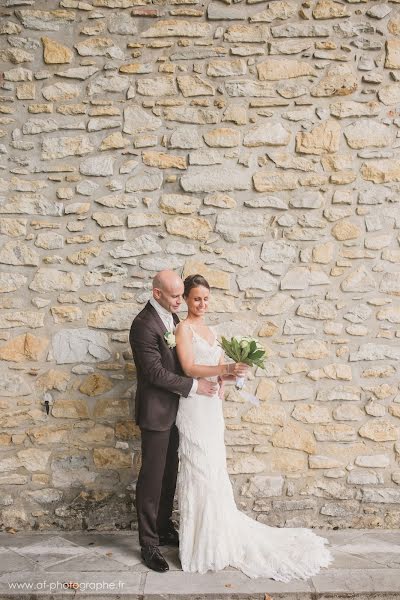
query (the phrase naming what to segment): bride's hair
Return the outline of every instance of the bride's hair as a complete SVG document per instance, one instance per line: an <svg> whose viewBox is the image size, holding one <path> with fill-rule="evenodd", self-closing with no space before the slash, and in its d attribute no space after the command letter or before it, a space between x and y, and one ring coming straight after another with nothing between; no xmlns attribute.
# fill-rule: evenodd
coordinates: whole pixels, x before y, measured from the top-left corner
<svg viewBox="0 0 400 600"><path fill-rule="evenodd" d="M210 286L208 282L202 275L198 274L194 274L189 276L185 278L184 283L184 291L183 296L186 297L188 296L192 288L200 287L204 287L210 290Z"/></svg>

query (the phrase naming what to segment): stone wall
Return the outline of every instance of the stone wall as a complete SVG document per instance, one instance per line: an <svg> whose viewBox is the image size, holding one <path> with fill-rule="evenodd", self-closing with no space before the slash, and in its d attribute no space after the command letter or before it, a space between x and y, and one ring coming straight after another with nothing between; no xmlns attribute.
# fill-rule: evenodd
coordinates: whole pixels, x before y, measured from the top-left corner
<svg viewBox="0 0 400 600"><path fill-rule="evenodd" d="M259 408L247 403L231 388L227 393L225 408L229 468L240 507L269 524L339 527L392 527L400 525L399 415L400 261L400 157L400 2L295 0L221 2L121 0L1 0L0 188L0 292L0 390L0 521L5 528L108 528L133 526L134 483L140 458L138 433L131 416L135 376L127 335L131 322L148 298L153 274L166 266L183 273L204 272L213 287L210 319L222 333L258 334L271 353L266 373L258 371L246 387L262 399Z"/></svg>

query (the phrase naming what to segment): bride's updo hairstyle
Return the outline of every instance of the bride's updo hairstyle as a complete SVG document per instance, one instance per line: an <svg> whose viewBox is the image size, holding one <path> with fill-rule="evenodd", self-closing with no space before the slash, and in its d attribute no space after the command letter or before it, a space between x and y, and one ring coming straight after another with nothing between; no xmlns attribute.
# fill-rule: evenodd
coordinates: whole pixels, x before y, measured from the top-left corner
<svg viewBox="0 0 400 600"><path fill-rule="evenodd" d="M200 287L204 287L210 290L210 286L206 279L202 275L198 274L194 274L189 276L185 278L184 283L184 290L183 297L187 298L192 288Z"/></svg>

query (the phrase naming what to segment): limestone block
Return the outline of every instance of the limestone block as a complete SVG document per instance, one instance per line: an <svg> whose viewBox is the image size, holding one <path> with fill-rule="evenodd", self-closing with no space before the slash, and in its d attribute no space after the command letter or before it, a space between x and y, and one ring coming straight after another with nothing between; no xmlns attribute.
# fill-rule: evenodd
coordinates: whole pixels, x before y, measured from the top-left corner
<svg viewBox="0 0 400 600"><path fill-rule="evenodd" d="M74 47L80 56L105 56L114 59L124 59L125 57L124 52L119 47L115 45L112 38L100 37L92 37L88 39L77 43Z"/></svg>
<svg viewBox="0 0 400 600"><path fill-rule="evenodd" d="M162 120L150 114L139 106L137 105L129 105L124 110L124 121L123 132L133 134L145 131L154 131L161 127L162 123Z"/></svg>
<svg viewBox="0 0 400 600"><path fill-rule="evenodd" d="M287 448L297 450L301 450L309 454L314 454L316 451L316 443L312 434L306 430L301 428L297 425L293 424L288 424L274 434L271 439L273 446L281 448Z"/></svg>
<svg viewBox="0 0 400 600"><path fill-rule="evenodd" d="M188 149L199 148L202 144L202 139L200 135L197 127L189 126L185 127L181 127L173 132L170 139L169 146L172 148Z"/></svg>
<svg viewBox="0 0 400 600"><path fill-rule="evenodd" d="M9 265L20 266L37 266L39 263L39 256L36 251L27 245L17 240L10 240L3 245L0 249L0 263ZM18 282L18 277L14 278L14 282Z"/></svg>
<svg viewBox="0 0 400 600"><path fill-rule="evenodd" d="M313 388L310 385L297 383L289 383L285 384L281 384L279 387L279 393L283 402L303 400L309 400L313 398L314 394Z"/></svg>
<svg viewBox="0 0 400 600"><path fill-rule="evenodd" d="M97 468L113 469L117 469L130 468L132 463L132 455L120 449L116 448L108 447L103 448L95 448L93 451L93 459L94 463Z"/></svg>
<svg viewBox="0 0 400 600"><path fill-rule="evenodd" d="M268 124L256 126L247 131L244 137L243 146L254 147L266 145L267 146L284 146L288 144L290 140L290 133L281 123L268 123Z"/></svg>
<svg viewBox="0 0 400 600"><path fill-rule="evenodd" d="M257 475L250 478L249 483L243 487L242 494L243 496L253 498L266 498L280 496L283 494L284 478L279 475L273 475L263 476Z"/></svg>
<svg viewBox="0 0 400 600"><path fill-rule="evenodd" d="M93 415L95 418L108 419L123 418L125 421L129 414L129 408L128 403L125 399L109 398L99 398L96 402L95 409L94 407ZM128 423L128 429L130 429L130 425Z"/></svg>
<svg viewBox="0 0 400 600"><path fill-rule="evenodd" d="M114 164L115 158L108 156L95 156L84 159L80 163L79 170L81 174L89 176L96 176L105 177L113 174L114 170Z"/></svg>
<svg viewBox="0 0 400 600"><path fill-rule="evenodd" d="M248 456L243 456L231 461L228 461L228 473L231 474L259 473L265 470L265 464L255 456L250 455Z"/></svg>
<svg viewBox="0 0 400 600"><path fill-rule="evenodd" d="M357 239L362 233L359 227L355 224L349 221L342 220L337 222L334 226L331 231L332 234L337 240L342 241L354 239Z"/></svg>
<svg viewBox="0 0 400 600"><path fill-rule="evenodd" d="M378 97L381 102L386 105L398 104L400 100L400 84L396 83L388 84L380 87L378 93Z"/></svg>
<svg viewBox="0 0 400 600"><path fill-rule="evenodd" d="M151 26L141 34L141 37L146 38L154 37L154 38L171 36L195 37L205 37L210 35L213 27L207 23L199 23L187 21L179 19L179 20L170 19L168 20L159 20L155 25Z"/></svg>
<svg viewBox="0 0 400 600"><path fill-rule="evenodd" d="M228 60L224 60L214 59L209 62L207 66L207 75L213 77L223 77L245 75L247 71L246 64L243 59Z"/></svg>
<svg viewBox="0 0 400 600"><path fill-rule="evenodd" d="M43 52L44 62L47 64L57 64L70 63L73 58L73 52L69 48L64 46L55 40L54 40L45 36L41 38L43 46Z"/></svg>
<svg viewBox="0 0 400 600"><path fill-rule="evenodd" d="M284 173L280 173L276 171L258 171L253 176L253 181L254 187L257 192L272 192L288 190L295 190L298 186L298 176L290 172Z"/></svg>
<svg viewBox="0 0 400 600"><path fill-rule="evenodd" d="M127 258L146 254L150 254L161 251L161 247L157 242L155 237L149 234L144 234L139 236L134 240L123 244L110 251L111 256L115 258ZM121 272L117 270L117 277L121 276L125 277L125 271ZM103 277L107 278L107 272L105 272Z"/></svg>
<svg viewBox="0 0 400 600"><path fill-rule="evenodd" d="M51 452L46 450L42 450L34 448L29 448L18 451L16 455L20 462L21 466L25 467L29 472L45 471L50 457Z"/></svg>
<svg viewBox="0 0 400 600"><path fill-rule="evenodd" d="M362 265L353 271L343 279L340 286L343 291L348 292L367 292L375 289L377 285L375 280L371 273L367 269L367 268Z"/></svg>
<svg viewBox="0 0 400 600"><path fill-rule="evenodd" d="M49 268L39 268L35 274L29 286L30 289L40 292L63 291L75 291L79 289L81 279L80 275L71 271L65 271Z"/></svg>
<svg viewBox="0 0 400 600"><path fill-rule="evenodd" d="M99 71L98 67L92 66L84 66L82 67L72 67L63 71L57 72L57 76L60 77L84 80L90 77Z"/></svg>
<svg viewBox="0 0 400 600"><path fill-rule="evenodd" d="M314 430L315 437L318 441L325 442L352 442L356 440L356 432L352 426L342 423L331 423L327 424L318 425Z"/></svg>
<svg viewBox="0 0 400 600"><path fill-rule="evenodd" d="M394 441L398 439L399 434L399 430L395 427L393 423L384 419L375 419L366 423L360 428L358 432L361 437L371 439L371 440L380 442L387 441Z"/></svg>
<svg viewBox="0 0 400 600"><path fill-rule="evenodd" d="M28 279L27 277L21 274L2 271L0 274L0 293L4 293L16 291L18 289L22 287L27 283Z"/></svg>
<svg viewBox="0 0 400 600"><path fill-rule="evenodd" d="M128 214L127 223L127 228L142 227L149 227L159 226L163 224L163 219L161 215L157 213L134 213L132 214Z"/></svg>
<svg viewBox="0 0 400 600"><path fill-rule="evenodd" d="M100 305L95 309L89 312L87 319L87 326L98 329L123 330L130 329L132 322L132 316L137 310L137 305L130 303L108 303L110 304Z"/></svg>
<svg viewBox="0 0 400 600"><path fill-rule="evenodd" d="M267 8L260 13L252 16L251 19L252 22L256 21L271 22L275 20L285 20L290 18L294 16L297 11L297 7L296 3L292 0L279 0L276 2L270 3Z"/></svg>
<svg viewBox="0 0 400 600"><path fill-rule="evenodd" d="M379 290L390 295L400 296L400 280L398 272L385 272L380 284Z"/></svg>
<svg viewBox="0 0 400 600"><path fill-rule="evenodd" d="M327 423L331 421L331 418L329 410L326 407L314 404L309 404L297 403L291 414L292 418L298 421L305 423L311 423L315 424L320 423Z"/></svg>
<svg viewBox="0 0 400 600"><path fill-rule="evenodd" d="M348 144L352 148L358 149L371 146L376 147L384 147L390 145L393 141L393 134L388 126L384 125L384 124L365 119L361 119L345 128L344 135Z"/></svg>
<svg viewBox="0 0 400 600"><path fill-rule="evenodd" d="M72 11L58 9L49 11L32 9L21 9L15 11L15 15L21 22L24 27L28 29L43 31L58 31L61 26L65 26L70 22L75 20L75 13Z"/></svg>
<svg viewBox="0 0 400 600"><path fill-rule="evenodd" d="M240 143L240 133L234 129L228 128L218 128L210 130L204 134L204 140L207 145L211 147L223 148L226 147L228 148L238 146Z"/></svg>
<svg viewBox="0 0 400 600"><path fill-rule="evenodd" d="M212 230L212 226L208 220L203 218L193 217L176 216L166 220L166 229L169 234L185 237L191 239L204 241L208 239L209 235Z"/></svg>
<svg viewBox="0 0 400 600"><path fill-rule="evenodd" d="M346 64L339 63L328 67L325 74L322 77L314 86L311 90L311 95L315 97L346 96L355 92L358 87L358 79L351 66Z"/></svg>
<svg viewBox="0 0 400 600"><path fill-rule="evenodd" d="M125 35L137 35L137 21L134 17L130 17L125 13L117 11L107 20L107 27L108 31L112 34Z"/></svg>
<svg viewBox="0 0 400 600"><path fill-rule="evenodd" d="M329 351L327 343L316 339L312 340L303 340L299 342L292 356L299 358L305 358L311 360L317 360L325 357L329 355Z"/></svg>
<svg viewBox="0 0 400 600"><path fill-rule="evenodd" d="M45 99L49 101L54 102L66 101L74 99L80 96L81 91L78 86L60 82L56 83L42 88L42 94Z"/></svg>
<svg viewBox="0 0 400 600"><path fill-rule="evenodd" d="M26 135L33 135L41 133L55 131L58 129L58 125L56 121L52 119L45 119L32 118L34 119L29 119L23 124L22 128L22 132Z"/></svg>
<svg viewBox="0 0 400 600"><path fill-rule="evenodd" d="M100 360L108 360L111 356L107 334L86 328L65 329L58 331L53 335L52 342L52 354L57 364L68 364L78 362L97 362Z"/></svg>
<svg viewBox="0 0 400 600"><path fill-rule="evenodd" d="M205 171L201 169L188 169L188 172L181 177L180 183L184 191L189 192L220 192L231 191L236 189L241 190L249 189L250 183L247 173L238 169L234 171L227 168L215 168L210 168Z"/></svg>
<svg viewBox="0 0 400 600"><path fill-rule="evenodd" d="M215 227L216 232L220 233L225 240L229 242L237 242L243 237L255 237L264 235L266 230L265 222L262 215L246 215L236 212L229 212L218 214Z"/></svg>
<svg viewBox="0 0 400 600"><path fill-rule="evenodd" d="M263 63L257 64L258 76L261 81L274 81L293 78L315 75L315 71L312 65L305 61L292 60L283 58L281 59L269 60Z"/></svg>
<svg viewBox="0 0 400 600"><path fill-rule="evenodd" d="M327 19L347 17L351 15L347 7L340 3L333 0L318 0L318 1L313 9L312 14L315 19Z"/></svg>
<svg viewBox="0 0 400 600"><path fill-rule="evenodd" d="M158 77L154 78L143 78L137 80L137 90L138 94L145 96L154 96L158 97L163 96L173 96L177 94L177 90L175 81L175 77Z"/></svg>
<svg viewBox="0 0 400 600"><path fill-rule="evenodd" d="M237 276L237 282L239 289L244 291L252 289L258 289L264 291L271 292L271 291L275 292L277 290L278 284L277 280L267 273L254 271L248 273Z"/></svg>
<svg viewBox="0 0 400 600"><path fill-rule="evenodd" d="M330 28L325 25L310 23L306 23L295 23L279 25L271 27L271 33L274 38L294 38L298 37L302 38L327 37L330 35Z"/></svg>
<svg viewBox="0 0 400 600"><path fill-rule="evenodd" d="M187 167L186 162L186 158L183 156L174 155L170 153L159 152L155 151L147 151L142 153L142 157L143 163L148 166L155 167L162 169L176 168L184 171Z"/></svg>
<svg viewBox="0 0 400 600"><path fill-rule="evenodd" d="M338 123L332 120L329 120L317 126L310 132L298 133L296 137L296 151L299 152L309 154L317 154L317 155L337 152L339 147L340 127Z"/></svg>
<svg viewBox="0 0 400 600"><path fill-rule="evenodd" d="M162 194L159 204L160 208L164 213L172 215L177 214L191 214L196 212L199 208L200 204L200 200L192 196L180 194Z"/></svg>
<svg viewBox="0 0 400 600"><path fill-rule="evenodd" d="M130 145L130 141L121 134L121 132L116 132L111 134L102 140L101 144L99 148L100 151L104 151L116 149L122 149Z"/></svg>
<svg viewBox="0 0 400 600"><path fill-rule="evenodd" d="M215 88L209 83L204 79L197 75L190 76L191 75L177 76L177 82L179 89L184 97L204 96L215 95Z"/></svg>
<svg viewBox="0 0 400 600"><path fill-rule="evenodd" d="M359 102L347 100L342 100L330 104L330 109L331 115L340 119L350 117L375 116L379 114L381 108L378 102L374 101L363 102Z"/></svg>
<svg viewBox="0 0 400 600"><path fill-rule="evenodd" d="M276 391L276 385L274 381L266 378L262 378L257 387L256 393L259 400L264 401L268 400L273 399ZM271 410L279 408L275 405ZM284 415L284 411L277 411Z"/></svg>
<svg viewBox="0 0 400 600"><path fill-rule="evenodd" d="M268 298L260 302L257 307L257 312L261 315L266 316L271 316L276 315L283 314L290 310L290 309L294 303L293 299L290 296L283 293L279 293L274 295L270 298Z"/></svg>
<svg viewBox="0 0 400 600"><path fill-rule="evenodd" d="M0 347L0 359L3 360L15 362L32 361L38 361L43 360L49 341L47 338L35 336L29 333L25 333L12 339Z"/></svg>
<svg viewBox="0 0 400 600"><path fill-rule="evenodd" d="M385 68L394 69L400 69L400 40L391 39L386 41L386 49Z"/></svg>
<svg viewBox="0 0 400 600"><path fill-rule="evenodd" d="M207 280L211 287L228 290L230 289L230 277L229 273L222 271L210 268L205 264L193 259L188 259L184 265L183 278L198 273L204 276Z"/></svg>

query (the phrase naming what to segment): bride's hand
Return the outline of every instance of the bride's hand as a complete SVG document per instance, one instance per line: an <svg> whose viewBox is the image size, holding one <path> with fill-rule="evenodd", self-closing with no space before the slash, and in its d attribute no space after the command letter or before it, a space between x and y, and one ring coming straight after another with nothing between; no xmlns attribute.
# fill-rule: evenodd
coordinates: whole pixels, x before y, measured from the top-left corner
<svg viewBox="0 0 400 600"><path fill-rule="evenodd" d="M235 379L238 377L246 377L249 372L249 366L244 363L228 363L224 365L224 371L223 375L224 380L230 380Z"/></svg>
<svg viewBox="0 0 400 600"><path fill-rule="evenodd" d="M248 375L249 371L249 366L244 363L235 363L232 372L236 377L245 377Z"/></svg>

